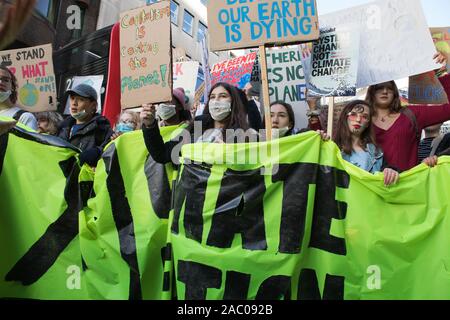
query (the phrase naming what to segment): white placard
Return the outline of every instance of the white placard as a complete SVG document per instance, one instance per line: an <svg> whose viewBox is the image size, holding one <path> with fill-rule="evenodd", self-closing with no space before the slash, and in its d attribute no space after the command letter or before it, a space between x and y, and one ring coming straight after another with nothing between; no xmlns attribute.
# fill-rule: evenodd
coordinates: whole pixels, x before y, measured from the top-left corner
<svg viewBox="0 0 450 320"><path fill-rule="evenodd" d="M432 59L436 52L422 8L419 0L382 0L319 17L320 27L333 26L341 26L349 23L359 25L361 34L360 53L357 84L359 88L430 71L439 67Z"/></svg>

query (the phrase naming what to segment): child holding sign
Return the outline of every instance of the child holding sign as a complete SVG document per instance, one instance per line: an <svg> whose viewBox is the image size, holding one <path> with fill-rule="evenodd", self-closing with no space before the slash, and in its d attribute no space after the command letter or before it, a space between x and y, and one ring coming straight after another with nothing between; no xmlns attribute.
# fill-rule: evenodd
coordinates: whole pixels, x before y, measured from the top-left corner
<svg viewBox="0 0 450 320"><path fill-rule="evenodd" d="M387 168L383 158L383 152L376 146L373 134L371 121L375 110L366 102L361 100L356 100L349 103L342 112L338 121L336 134L334 140L341 150L343 159L351 163L368 172L373 173L383 171L384 175L384 184L387 186L397 183L399 177L399 173L393 169Z"/></svg>

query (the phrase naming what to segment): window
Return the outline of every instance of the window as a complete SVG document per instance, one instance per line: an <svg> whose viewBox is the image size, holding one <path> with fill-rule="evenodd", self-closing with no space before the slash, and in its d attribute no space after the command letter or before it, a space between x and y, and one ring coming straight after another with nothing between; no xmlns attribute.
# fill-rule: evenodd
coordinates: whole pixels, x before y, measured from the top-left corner
<svg viewBox="0 0 450 320"><path fill-rule="evenodd" d="M197 41L200 42L202 41L205 36L207 32L207 28L203 23L199 22L198 32L197 37Z"/></svg>
<svg viewBox="0 0 450 320"><path fill-rule="evenodd" d="M146 0L146 3L147 5L152 4L158 2L158 0Z"/></svg>
<svg viewBox="0 0 450 320"><path fill-rule="evenodd" d="M193 28L194 16L191 14L186 10L184 10L183 29L183 31L190 35L191 36L193 36Z"/></svg>
<svg viewBox="0 0 450 320"><path fill-rule="evenodd" d="M201 3L205 6L207 6L207 2L209 1L206 0L201 0Z"/></svg>
<svg viewBox="0 0 450 320"><path fill-rule="evenodd" d="M171 1L171 22L176 25L178 25L178 17L179 5L175 1Z"/></svg>
<svg viewBox="0 0 450 320"><path fill-rule="evenodd" d="M55 14L57 11L57 7L59 3L59 2L54 1L50 0L37 0L36 5L35 3L35 8L38 13L44 17L54 25L55 25Z"/></svg>

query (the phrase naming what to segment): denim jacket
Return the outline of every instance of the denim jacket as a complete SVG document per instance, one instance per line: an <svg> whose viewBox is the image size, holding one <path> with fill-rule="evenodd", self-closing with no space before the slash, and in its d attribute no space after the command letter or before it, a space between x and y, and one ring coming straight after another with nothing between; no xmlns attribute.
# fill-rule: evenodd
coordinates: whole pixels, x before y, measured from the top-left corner
<svg viewBox="0 0 450 320"><path fill-rule="evenodd" d="M345 154L347 153L342 152L343 159L359 167L364 170L369 172L373 174L374 173L381 171L384 166L383 161L383 155L382 151L372 144L367 144L367 151L363 152L357 152L353 151L351 155Z"/></svg>

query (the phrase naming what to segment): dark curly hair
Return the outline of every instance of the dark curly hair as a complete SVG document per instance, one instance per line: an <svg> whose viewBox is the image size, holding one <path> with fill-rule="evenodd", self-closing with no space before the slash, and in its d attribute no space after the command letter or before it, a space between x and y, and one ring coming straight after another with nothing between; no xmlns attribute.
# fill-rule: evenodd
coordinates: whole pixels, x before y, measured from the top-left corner
<svg viewBox="0 0 450 320"><path fill-rule="evenodd" d="M6 66L0 65L0 69L6 71L10 75L11 81L11 88L12 86L10 100L13 104L16 104L18 97L18 91L17 93L18 86L17 79L15 76Z"/></svg>

